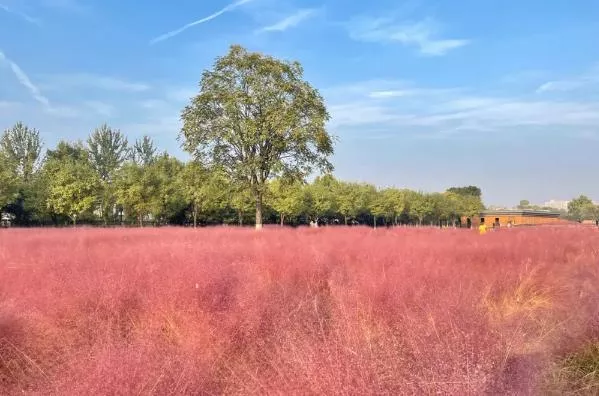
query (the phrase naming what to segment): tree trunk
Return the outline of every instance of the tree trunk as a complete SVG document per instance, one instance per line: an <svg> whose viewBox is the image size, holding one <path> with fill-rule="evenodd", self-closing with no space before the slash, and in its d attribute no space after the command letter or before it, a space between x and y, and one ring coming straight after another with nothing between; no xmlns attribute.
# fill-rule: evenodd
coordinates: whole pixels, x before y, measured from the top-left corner
<svg viewBox="0 0 599 396"><path fill-rule="evenodd" d="M72 217L73 219L73 226L76 226L76 215Z"/></svg>
<svg viewBox="0 0 599 396"><path fill-rule="evenodd" d="M345 224L345 226L348 226L348 217L346 216L344 216Z"/></svg>
<svg viewBox="0 0 599 396"><path fill-rule="evenodd" d="M263 194L259 193L256 196L256 207L255 222L255 226L256 230L260 230L263 228L262 217L262 195Z"/></svg>
<svg viewBox="0 0 599 396"><path fill-rule="evenodd" d="M375 230L377 227L377 217L375 216L373 216L373 224Z"/></svg>
<svg viewBox="0 0 599 396"><path fill-rule="evenodd" d="M281 213L280 216L280 226L283 227L284 225L284 217L285 215Z"/></svg>
<svg viewBox="0 0 599 396"><path fill-rule="evenodd" d="M239 226L243 226L243 212L242 210L238 210L238 218Z"/></svg>
<svg viewBox="0 0 599 396"><path fill-rule="evenodd" d="M193 207L193 227L196 228L197 228L197 206L194 202Z"/></svg>
<svg viewBox="0 0 599 396"><path fill-rule="evenodd" d="M143 227L143 216L141 213L138 217L139 221L139 226L142 227Z"/></svg>

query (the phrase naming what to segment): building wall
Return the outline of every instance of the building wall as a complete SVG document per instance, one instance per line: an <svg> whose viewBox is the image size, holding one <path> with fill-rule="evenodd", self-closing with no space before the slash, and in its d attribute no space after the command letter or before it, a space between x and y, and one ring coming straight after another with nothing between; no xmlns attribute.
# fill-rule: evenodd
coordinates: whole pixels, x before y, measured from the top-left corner
<svg viewBox="0 0 599 396"><path fill-rule="evenodd" d="M498 218L500 226L507 226L510 221L513 226L532 225L561 224L567 224L568 222L558 217L527 215L516 214L512 215L498 214L488 214L484 217L486 226L492 226ZM472 218L472 226L477 227L480 223L480 216L476 216ZM462 223L466 225L467 219L463 218Z"/></svg>

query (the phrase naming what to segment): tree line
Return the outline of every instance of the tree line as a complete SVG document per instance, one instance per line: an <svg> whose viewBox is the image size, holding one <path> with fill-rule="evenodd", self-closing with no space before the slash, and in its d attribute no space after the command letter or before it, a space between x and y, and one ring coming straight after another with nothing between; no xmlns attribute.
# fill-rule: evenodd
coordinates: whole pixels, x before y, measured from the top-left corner
<svg viewBox="0 0 599 396"><path fill-rule="evenodd" d="M0 140L0 207L3 213L10 216L14 224L23 226L76 224L121 225L165 225L254 224L255 202L252 192L229 177L226 171L217 167L210 168L196 159L184 162L165 152L159 152L151 138L146 136L130 144L124 133L105 124L93 131L85 141L60 141L54 148L43 151L43 144L38 131L18 122L12 128L5 130ZM311 183L279 177L268 180L264 192L264 217L267 223L298 225L316 221L327 224L369 224L375 226L398 224L454 224L463 216L475 215L483 208L479 188L454 188L442 193L426 193L394 188L378 188L371 184L340 181L330 174L316 177Z"/></svg>
<svg viewBox="0 0 599 396"><path fill-rule="evenodd" d="M181 145L193 158L185 163L165 152L159 152L150 137L145 136L131 144L123 133L104 124L91 133L86 141L62 142L45 152L38 131L20 123L5 131L0 141L0 209L16 226L79 223L112 225L117 224L253 224L260 229L263 222L295 225L308 223L389 225L394 224L455 224L463 217L476 216L483 208L480 188L473 186L452 188L442 193L426 193L394 188L378 188L371 184L345 182L334 178L329 157L333 154L335 138L325 129L330 117L319 91L303 79L303 67L297 62L283 61L261 53L249 52L241 46L233 45L227 54L217 58L212 68L202 73L199 92L181 112L183 124L179 137ZM319 174L311 183L306 182L308 176Z"/></svg>

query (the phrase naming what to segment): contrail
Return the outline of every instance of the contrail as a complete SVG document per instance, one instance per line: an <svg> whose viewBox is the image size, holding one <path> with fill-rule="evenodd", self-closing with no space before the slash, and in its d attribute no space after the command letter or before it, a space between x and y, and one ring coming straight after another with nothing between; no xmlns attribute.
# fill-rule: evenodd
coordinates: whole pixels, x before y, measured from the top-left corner
<svg viewBox="0 0 599 396"><path fill-rule="evenodd" d="M26 14L12 9L6 6L7 5L0 4L0 10L2 10L6 12L17 16L32 24L38 25L39 26L41 22L37 19L30 16Z"/></svg>
<svg viewBox="0 0 599 396"><path fill-rule="evenodd" d="M34 99L43 105L47 108L51 107L48 99L44 96L43 96L38 87L33 84L29 78L25 73L18 65L8 58L4 54L0 49L0 63L5 63L9 66L19 82L23 86L28 89Z"/></svg>
<svg viewBox="0 0 599 396"><path fill-rule="evenodd" d="M187 24L177 29L164 34L155 38L150 41L150 45L166 40L175 36L192 27L209 21L216 18L221 15L227 12L231 11L240 6L254 0L239 0L239 1L232 3L228 5L222 9L206 17Z"/></svg>

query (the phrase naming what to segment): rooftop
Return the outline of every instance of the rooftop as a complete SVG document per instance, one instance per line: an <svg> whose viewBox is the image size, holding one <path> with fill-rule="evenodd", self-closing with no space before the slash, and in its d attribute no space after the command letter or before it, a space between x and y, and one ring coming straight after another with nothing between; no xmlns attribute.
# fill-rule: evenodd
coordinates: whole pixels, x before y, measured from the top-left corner
<svg viewBox="0 0 599 396"><path fill-rule="evenodd" d="M502 209L500 210L488 210L481 212L481 216L504 215L530 216L537 216L558 217L562 214L558 211L544 210L520 209Z"/></svg>

